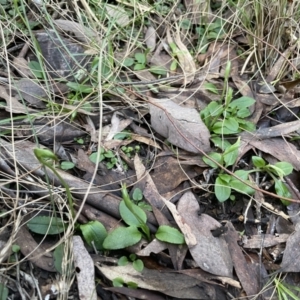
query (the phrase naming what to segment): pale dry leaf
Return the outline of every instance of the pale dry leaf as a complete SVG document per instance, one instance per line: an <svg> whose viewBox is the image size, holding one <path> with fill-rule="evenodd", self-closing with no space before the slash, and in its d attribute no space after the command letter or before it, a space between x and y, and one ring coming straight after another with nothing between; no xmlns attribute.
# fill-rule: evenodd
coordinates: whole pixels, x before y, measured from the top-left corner
<svg viewBox="0 0 300 300"><path fill-rule="evenodd" d="M116 134L119 133L126 128L132 123L132 120L130 119L125 119L121 120L119 117L119 114L116 112L112 115L110 131L105 140L106 141L111 141Z"/></svg>
<svg viewBox="0 0 300 300"><path fill-rule="evenodd" d="M184 76L182 84L186 85L190 83L194 80L196 72L196 66L193 58L186 46L182 43L179 33L178 32L174 38L172 38L169 29L167 32L167 36L168 44L174 44L177 46L177 50L172 54L177 56L179 63L180 66L183 72Z"/></svg>
<svg viewBox="0 0 300 300"><path fill-rule="evenodd" d="M149 103L151 119L151 125L155 131L164 137L167 138L170 143L192 153L199 153L198 148L205 152L210 152L210 132L202 121L198 112L194 109L179 106L179 105L168 99L160 99L148 98L150 99Z"/></svg>
<svg viewBox="0 0 300 300"><path fill-rule="evenodd" d="M97 296L95 282L94 265L93 260L86 249L82 240L80 236L73 236L73 247L74 265L77 271L76 272L77 283L78 287L79 295L80 300L97 300Z"/></svg>
<svg viewBox="0 0 300 300"><path fill-rule="evenodd" d="M26 59L22 57L14 57L13 61L13 65L14 67L21 76L25 78L32 78L34 77L33 74L30 69L28 65L28 63Z"/></svg>
<svg viewBox="0 0 300 300"><path fill-rule="evenodd" d="M131 21L126 11L122 7L114 5L108 4L106 4L105 7L107 11L107 13L110 17L112 19L116 22L119 26L124 27L130 23Z"/></svg>
<svg viewBox="0 0 300 300"><path fill-rule="evenodd" d="M296 226L296 231L292 234L290 236L287 241L283 256L280 270L283 272L300 272L300 224L299 222Z"/></svg>
<svg viewBox="0 0 300 300"><path fill-rule="evenodd" d="M208 22L212 20L212 16L213 16L210 6L210 1L204 0L184 0L184 3L187 11L186 16L188 16L192 23L193 24L200 24L203 19L208 21Z"/></svg>
<svg viewBox="0 0 300 300"><path fill-rule="evenodd" d="M0 86L0 98L4 99L6 102L5 110L8 112L17 113L23 113L25 114L29 112L39 112L36 110L31 108L27 108L22 104L14 97L9 95L7 92L5 87L4 86Z"/></svg>
<svg viewBox="0 0 300 300"><path fill-rule="evenodd" d="M157 254L163 251L168 248L168 244L164 242L160 241L156 239L153 239L146 247L142 249L138 252L137 251L136 255L141 256L150 256L151 253L153 253Z"/></svg>
<svg viewBox="0 0 300 300"><path fill-rule="evenodd" d="M197 243L196 245L192 246L188 244L190 252L192 256L201 269L207 272L217 275L229 277L232 277L233 266L231 257L227 247L226 241L225 241L223 236L215 237L212 235L211 230L215 230L221 226L221 224L213 218L205 214L198 215L199 207L198 201L190 190L184 194L179 201L177 206L178 208L178 212L185 222L191 229L191 233L196 237Z"/></svg>
<svg viewBox="0 0 300 300"><path fill-rule="evenodd" d="M148 49L150 49L150 52L154 51L154 50L156 47L156 31L153 26L149 26L146 31L145 36L145 42Z"/></svg>
<svg viewBox="0 0 300 300"><path fill-rule="evenodd" d="M191 229L188 224L186 224L183 218L178 213L175 205L160 195L159 195L157 190L152 179L148 173L147 174L145 168L141 162L137 154L134 159L134 163L136 171L137 177L139 180L147 176L147 183L143 192L145 197L150 203L154 207L163 210L165 205L169 210L173 216L178 226L184 235L185 237L185 241L187 245L193 246L197 243L196 238L193 234Z"/></svg>
<svg viewBox="0 0 300 300"><path fill-rule="evenodd" d="M98 36L97 32L90 28L76 22L70 20L60 19L56 19L58 20L53 20L53 22L60 30L69 32L73 33L78 40L86 44L90 44L92 39L96 39Z"/></svg>
<svg viewBox="0 0 300 300"><path fill-rule="evenodd" d="M131 264L124 266L103 266L95 265L105 277L112 281L116 278L120 277L126 282L135 282L139 288L158 291L165 294L178 299L226 299L224 298L217 298L217 293L218 287L212 288L206 283L191 277L187 275L174 272L170 272L157 270L152 270L144 268L142 272L136 271Z"/></svg>

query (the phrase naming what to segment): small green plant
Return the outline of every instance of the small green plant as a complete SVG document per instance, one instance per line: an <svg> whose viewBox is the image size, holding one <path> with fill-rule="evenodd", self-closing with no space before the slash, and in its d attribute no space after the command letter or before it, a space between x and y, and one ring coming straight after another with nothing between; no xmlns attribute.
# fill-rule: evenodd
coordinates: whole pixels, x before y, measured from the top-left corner
<svg viewBox="0 0 300 300"><path fill-rule="evenodd" d="M60 175L52 164L53 161L57 163L58 159L57 156L51 151L47 149L36 148L34 151L35 156L45 169L48 168L55 174L60 181L63 186L64 186L69 204L69 208L71 212L72 217L76 216L74 210L73 205L73 200L72 195L70 191L70 189L68 185L65 181Z"/></svg>
<svg viewBox="0 0 300 300"><path fill-rule="evenodd" d="M223 135L236 134L242 131L255 131L255 125L244 119L250 116L250 112L249 107L255 103L255 99L245 96L243 96L237 99L233 100L233 89L228 86L228 80L230 72L230 62L228 62L225 72L224 81L224 88L221 97L223 100L210 102L200 113L201 118L209 130L209 131L219 135L219 134ZM217 93L217 89L211 84L210 84L205 87L214 93Z"/></svg>
<svg viewBox="0 0 300 300"><path fill-rule="evenodd" d="M143 199L143 194L141 190L142 189L137 188L133 190L132 198L135 204L136 204L143 209L148 211L152 211L152 207L144 201L142 201Z"/></svg>
<svg viewBox="0 0 300 300"><path fill-rule="evenodd" d="M144 264L142 260L138 259L137 258L135 254L130 254L129 257L129 259L125 256L122 256L118 261L118 265L121 266L125 266L129 263L129 260L133 263L132 264L134 269L139 272L142 272L144 268Z"/></svg>
<svg viewBox="0 0 300 300"><path fill-rule="evenodd" d="M119 210L122 220L129 226L123 227L119 227L108 234L107 233L103 225L97 221L95 221L79 226L82 232L86 242L90 245L94 245L97 250L105 250L103 249L112 250L123 249L139 242L143 236L148 240L151 241L151 236L149 228L146 223L147 221L147 216L143 209L136 205L130 198L125 185L122 185L122 195L123 199L120 203ZM176 244L182 244L185 242L183 234L178 230L169 226L160 226L155 236L158 240ZM140 264L138 261L134 264Z"/></svg>
<svg viewBox="0 0 300 300"><path fill-rule="evenodd" d="M287 299L300 300L300 296L299 298L294 292L296 292L298 295L300 292L300 287L295 286L285 283L283 283L283 281L277 278L274 279L274 280L276 288L278 295L278 299L281 300Z"/></svg>
<svg viewBox="0 0 300 300"><path fill-rule="evenodd" d="M105 150L104 148L100 148L100 153L99 162L106 161L106 165L107 169L111 169L116 166L119 161L115 154L112 150ZM92 162L96 163L98 154L98 152L93 152L89 157ZM121 160L123 168L127 171L128 167L126 163Z"/></svg>
<svg viewBox="0 0 300 300"><path fill-rule="evenodd" d="M252 184L248 179L249 173L258 172L267 173L274 181L276 194L283 197L290 198L291 195L286 185L285 185L283 177L288 175L292 172L293 168L291 164L286 162L280 162L273 164L267 164L261 157L253 156L252 158L252 162L255 168L251 170L235 170L234 175L250 185L250 186L245 184L231 175L227 174L223 169L220 169L215 181L214 191L217 199L221 202L223 202L230 198L234 199L231 194L232 190L248 195L252 195L255 190L250 187ZM238 157L238 150L240 146L240 138L232 145L226 145L224 153L213 152L208 155L216 162L211 161L208 157L203 157L204 162L214 169L219 169L219 166L215 162L219 164L225 168L232 166L236 161ZM281 200L283 204L288 205L290 201Z"/></svg>

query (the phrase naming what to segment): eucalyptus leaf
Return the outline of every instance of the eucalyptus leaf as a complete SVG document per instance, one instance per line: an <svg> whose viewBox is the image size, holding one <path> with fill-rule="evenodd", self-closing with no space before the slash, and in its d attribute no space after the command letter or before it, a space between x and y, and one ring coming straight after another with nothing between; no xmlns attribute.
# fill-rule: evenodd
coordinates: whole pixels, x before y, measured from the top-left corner
<svg viewBox="0 0 300 300"><path fill-rule="evenodd" d="M97 250L103 250L103 242L104 240L107 236L107 232L105 228L99 221L96 220L82 225L80 225L80 229L84 237L85 241L88 245L92 247L93 245L95 246Z"/></svg>
<svg viewBox="0 0 300 300"><path fill-rule="evenodd" d="M184 236L180 231L175 228L165 225L160 225L158 229L155 235L155 236L158 240L174 244L184 244L185 242Z"/></svg>
<svg viewBox="0 0 300 300"><path fill-rule="evenodd" d="M57 217L45 216L37 216L28 221L27 225L30 230L35 233L46 235L44 234L53 235L58 234L64 231L65 229L65 225L62 219Z"/></svg>
<svg viewBox="0 0 300 300"><path fill-rule="evenodd" d="M106 249L111 250L123 249L127 247L131 246L137 243L141 240L142 236L142 235L137 228L138 227L132 226L128 226L130 227L119 227L108 234L103 243L103 247Z"/></svg>

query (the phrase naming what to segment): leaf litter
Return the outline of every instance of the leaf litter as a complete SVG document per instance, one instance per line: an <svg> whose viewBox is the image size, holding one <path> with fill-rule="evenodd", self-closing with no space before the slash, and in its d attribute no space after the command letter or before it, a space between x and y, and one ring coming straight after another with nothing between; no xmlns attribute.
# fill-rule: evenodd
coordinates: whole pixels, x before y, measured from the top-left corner
<svg viewBox="0 0 300 300"><path fill-rule="evenodd" d="M230 26L222 23L218 13L223 12L222 21L230 18L236 8L217 10L206 1L184 1L175 11L174 18L151 15L152 7L145 3L136 5L140 18L150 18L146 26L137 26L131 19L131 4L109 4L98 14L83 2L87 17L94 22L101 14L105 19L97 29L81 19L63 18L64 12L50 19L53 25L11 35L4 52L12 57L1 65L0 109L0 156L2 211L0 239L0 256L1 268L18 253L13 253L13 242L19 246L22 269L29 273L28 260L32 263L36 272L57 272L62 286L72 286L71 292L81 299L96 297L94 276L101 280L96 293L108 300L118 294L144 299L163 299L167 297L186 299L224 299L259 296L268 300L273 292L266 290L269 275L296 272L296 277L287 276L291 285L296 286L300 271L297 257L299 241L299 152L298 137L299 133L298 66L296 62L298 48L291 33L289 42L276 49L276 44L269 48L274 58L272 64L260 49L256 58L266 69L259 69L245 41L256 37L259 47L272 45L249 31L224 33ZM59 232L55 228L58 218L69 224L74 224L66 199L66 190L61 178L69 186L79 224L99 220L109 233L126 226L120 214L121 185L126 183L131 197L135 188L140 188L144 196L134 204L144 208L148 227L153 237L161 224L181 230L186 243L178 246L155 239L148 241L144 238L133 247L123 236L124 248L118 255L137 255L146 266L140 273L130 264L120 267L111 259L115 251L101 252L92 244L84 245L72 226ZM255 99L246 118L256 126L257 130L218 136L199 115L213 100L222 107L242 95ZM247 179L257 191L249 196L235 191L232 184L231 199L220 204L214 194L214 179L220 175L227 190L235 169L250 173L254 165L250 157L259 155L274 172L263 174L263 166ZM211 168L202 161L202 156L226 147L226 143L234 143L239 135L241 143L233 167L223 167L221 159ZM50 212L56 212L52 222L45 224L63 241L73 242L74 270L67 255L59 258L57 240L40 227L38 232L31 226ZM42 165L33 152L36 147L53 150L59 159L54 170ZM211 119L222 119L229 129L235 128L236 121L227 115L237 113L233 110L219 114L211 110ZM278 161L290 163L294 170L289 176L275 166ZM11 37L18 43L29 40L30 32L35 41L23 43L22 50L14 48ZM50 283L41 280L38 287L45 296ZM140 236L142 228L126 227ZM71 163L73 167L64 171L62 162ZM160 13L171 10L169 6L160 6ZM285 219L289 226L279 226L279 219ZM129 287L135 283L140 288L133 293ZM34 28L35 16L28 14ZM123 41L129 26L131 35ZM123 287L111 287L116 282L122 283ZM283 205L285 199L294 200L288 205ZM57 293L61 298L64 292L61 288ZM6 276L14 276L8 268ZM93 264L101 273L94 273ZM71 283L77 274L76 286ZM36 10L42 13L43 8L36 6ZM228 60L232 68L227 72ZM31 216L33 223L26 224ZM291 1L286 9L291 10Z"/></svg>

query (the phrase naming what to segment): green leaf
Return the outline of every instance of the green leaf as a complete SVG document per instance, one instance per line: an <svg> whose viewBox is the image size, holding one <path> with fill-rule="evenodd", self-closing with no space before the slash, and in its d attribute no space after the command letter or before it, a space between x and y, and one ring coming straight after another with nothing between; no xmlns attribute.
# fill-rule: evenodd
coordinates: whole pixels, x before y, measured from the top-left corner
<svg viewBox="0 0 300 300"><path fill-rule="evenodd" d="M66 84L70 89L80 93L84 93L89 94L93 92L94 88L92 86L88 85L81 84L76 82L67 82L67 84Z"/></svg>
<svg viewBox="0 0 300 300"><path fill-rule="evenodd" d="M243 109L239 109L237 112L237 116L240 118L245 118L251 115L250 110L247 108L241 108Z"/></svg>
<svg viewBox="0 0 300 300"><path fill-rule="evenodd" d="M224 151L229 147L231 146L230 142L227 140L218 136L214 136L216 137L212 137L211 140L214 143L215 147L216 147L222 150L223 151Z"/></svg>
<svg viewBox="0 0 300 300"><path fill-rule="evenodd" d="M126 256L121 256L123 257L119 258L118 262L118 266L126 266L128 264L128 260Z"/></svg>
<svg viewBox="0 0 300 300"><path fill-rule="evenodd" d="M139 231L136 226L132 226L128 227L119 227L108 234L103 243L103 247L106 249L111 250L123 249L127 247L131 246L137 243L141 240L142 236L142 235Z"/></svg>
<svg viewBox="0 0 300 300"><path fill-rule="evenodd" d="M184 236L178 229L165 225L161 225L163 226L159 226L159 227L155 235L155 236L158 240L174 244L184 244L185 242Z"/></svg>
<svg viewBox="0 0 300 300"><path fill-rule="evenodd" d="M239 130L233 130L228 128L227 125L231 126L231 122L230 121L228 125L227 119L223 121L219 121L214 124L213 123L212 129L214 133L219 134L234 134L239 132Z"/></svg>
<svg viewBox="0 0 300 300"><path fill-rule="evenodd" d="M110 150L106 151L108 152L104 152L104 156L107 158L114 158L115 156L114 152Z"/></svg>
<svg viewBox="0 0 300 300"><path fill-rule="evenodd" d="M223 202L227 200L230 196L231 192L231 188L228 183L224 181L219 177L217 177L216 180L215 185L215 189L214 187L216 198L217 198L219 202Z"/></svg>
<svg viewBox="0 0 300 300"><path fill-rule="evenodd" d="M37 158L40 162L44 160L51 160L58 161L58 159L57 157L52 151L47 149L35 148L34 151L34 153Z"/></svg>
<svg viewBox="0 0 300 300"><path fill-rule="evenodd" d="M46 234L52 235L59 234L59 233L64 232L65 228L64 224L61 218L56 217L44 216L38 216L33 218L26 224L31 231L36 233L45 235Z"/></svg>
<svg viewBox="0 0 300 300"><path fill-rule="evenodd" d="M224 107L215 101L210 102L207 106L207 109L209 112L211 116L217 116L221 114L221 113L224 109Z"/></svg>
<svg viewBox="0 0 300 300"><path fill-rule="evenodd" d="M64 243L58 245L55 249L53 253L54 262L54 266L57 271L61 274L62 274L62 264L64 249Z"/></svg>
<svg viewBox="0 0 300 300"><path fill-rule="evenodd" d="M283 180L284 172L282 169L277 167L277 166L270 164L269 164L264 168L267 170L270 172L271 172L279 177L280 177L281 180Z"/></svg>
<svg viewBox="0 0 300 300"><path fill-rule="evenodd" d="M254 166L258 168L264 168L266 165L266 163L263 158L262 158L258 156L252 156L252 161Z"/></svg>
<svg viewBox="0 0 300 300"><path fill-rule="evenodd" d="M236 161L238 157L238 152L240 145L240 136L237 141L232 145L227 148L224 153L223 156L225 164L225 168L226 167L233 165Z"/></svg>
<svg viewBox="0 0 300 300"><path fill-rule="evenodd" d="M176 71L176 70L178 66L178 61L175 59L173 59L170 66L170 70L171 72Z"/></svg>
<svg viewBox="0 0 300 300"><path fill-rule="evenodd" d="M97 161L98 152L96 152L92 153L89 157L90 161L94 163L98 162ZM103 161L105 158L104 154L101 153L99 158L99 162Z"/></svg>
<svg viewBox="0 0 300 300"><path fill-rule="evenodd" d="M16 244L12 245L12 252L14 253L18 253L20 250L20 246Z"/></svg>
<svg viewBox="0 0 300 300"><path fill-rule="evenodd" d="M243 194L250 195L254 194L255 190L247 185L243 183L237 179L232 179L229 184L231 187L233 189L238 192ZM250 184L252 183L248 180L243 180L246 182Z"/></svg>
<svg viewBox="0 0 300 300"><path fill-rule="evenodd" d="M130 281L126 283L128 287L129 288L133 289L137 289L138 288L138 284L134 282Z"/></svg>
<svg viewBox="0 0 300 300"><path fill-rule="evenodd" d="M243 180L247 180L248 178L248 176L251 171L239 170L238 170L234 172L235 175Z"/></svg>
<svg viewBox="0 0 300 300"><path fill-rule="evenodd" d="M63 170L67 170L71 169L75 167L75 164L73 162L67 161L62 161L60 165L61 169Z"/></svg>
<svg viewBox="0 0 300 300"><path fill-rule="evenodd" d="M139 207L133 203L132 204L130 210L126 205L126 204L124 200L123 199L120 203L119 207L119 211L122 218L124 222L128 225L139 227L143 224L145 224L147 220L147 216L143 209ZM131 210L131 208L133 210L133 214Z"/></svg>
<svg viewBox="0 0 300 300"><path fill-rule="evenodd" d="M112 283L114 287L123 287L124 283L124 280L122 278L118 277L118 278L113 279Z"/></svg>
<svg viewBox="0 0 300 300"><path fill-rule="evenodd" d="M206 82L205 84L204 82L203 88L215 94L219 94L217 87L212 83Z"/></svg>
<svg viewBox="0 0 300 300"><path fill-rule="evenodd" d="M232 101L229 106L232 108L236 107L240 109L244 109L245 107L249 107L255 103L255 100L253 98L245 96L243 96L237 99Z"/></svg>
<svg viewBox="0 0 300 300"><path fill-rule="evenodd" d="M168 72L167 71L165 68L157 66L153 66L155 67L151 67L149 70L151 73L159 75L167 75Z"/></svg>
<svg viewBox="0 0 300 300"><path fill-rule="evenodd" d="M220 164L223 165L223 157L220 153L214 152L207 155L210 157ZM218 168L218 165L213 162L213 161L208 158L204 156L202 158L205 163L209 166L213 168Z"/></svg>
<svg viewBox="0 0 300 300"><path fill-rule="evenodd" d="M128 132L122 132L115 134L113 138L115 140L123 140L128 138L129 140L131 137L132 133Z"/></svg>
<svg viewBox="0 0 300 300"><path fill-rule="evenodd" d="M217 177L219 178L223 181L227 183L228 183L232 180L232 176L228 174L221 174Z"/></svg>
<svg viewBox="0 0 300 300"><path fill-rule="evenodd" d="M145 65L146 63L146 58L145 54L141 53L136 53L135 56L136 61L140 64L141 64Z"/></svg>
<svg viewBox="0 0 300 300"><path fill-rule="evenodd" d="M135 72L136 71L143 70L147 67L143 64L135 64L134 67Z"/></svg>
<svg viewBox="0 0 300 300"><path fill-rule="evenodd" d="M277 195L288 198L292 198L292 196L287 187L281 180L275 179L275 190ZM290 201L289 201L282 199L281 198L282 203L287 206L288 205L290 204Z"/></svg>
<svg viewBox="0 0 300 300"><path fill-rule="evenodd" d="M144 267L143 261L139 259L135 260L133 263L133 267L136 271L141 272L143 271Z"/></svg>
<svg viewBox="0 0 300 300"><path fill-rule="evenodd" d="M90 222L86 224L80 225L80 229L83 235L86 242L89 246L93 246L94 245L97 250L103 250L103 242L104 240L107 236L107 232L105 228L99 221L95 220Z"/></svg>
<svg viewBox="0 0 300 300"><path fill-rule="evenodd" d="M230 118L224 120L224 126L226 126L226 127L234 132L236 132L239 128L239 124L234 117L230 117Z"/></svg>
<svg viewBox="0 0 300 300"><path fill-rule="evenodd" d="M143 198L143 193L140 188L135 188L132 195L133 200L137 201L141 201Z"/></svg>
<svg viewBox="0 0 300 300"><path fill-rule="evenodd" d="M274 164L277 168L281 169L285 177L286 176L293 172L293 167L290 163L286 162L278 162Z"/></svg>
<svg viewBox="0 0 300 300"><path fill-rule="evenodd" d="M43 73L42 68L39 62L35 61L31 61L28 63L28 67L29 67L31 72L33 73L36 78L44 79L43 78Z"/></svg>
<svg viewBox="0 0 300 300"><path fill-rule="evenodd" d="M6 300L8 297L9 290L8 289L3 283L0 283L0 300Z"/></svg>
<svg viewBox="0 0 300 300"><path fill-rule="evenodd" d="M135 60L132 58L129 57L125 58L125 59L122 64L122 65L126 67L130 67L134 64Z"/></svg>

